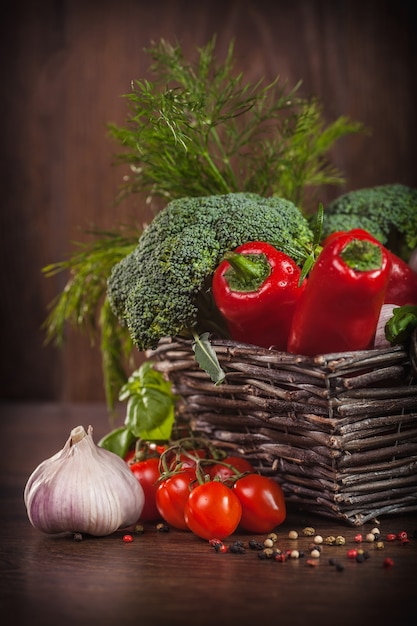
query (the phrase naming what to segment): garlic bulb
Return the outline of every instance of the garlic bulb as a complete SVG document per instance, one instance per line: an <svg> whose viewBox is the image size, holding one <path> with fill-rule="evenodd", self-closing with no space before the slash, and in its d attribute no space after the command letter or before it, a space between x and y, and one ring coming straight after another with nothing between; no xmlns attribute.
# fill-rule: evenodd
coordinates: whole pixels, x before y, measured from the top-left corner
<svg viewBox="0 0 417 626"><path fill-rule="evenodd" d="M140 484L124 460L115 454L96 445L92 436L93 429L89 425L87 433L82 425L72 430L62 450L40 464L29 477L24 492L24 499L29 519L34 527L46 533L77 532L100 536L108 535L119 529L135 523L140 516L144 503L144 493Z"/></svg>

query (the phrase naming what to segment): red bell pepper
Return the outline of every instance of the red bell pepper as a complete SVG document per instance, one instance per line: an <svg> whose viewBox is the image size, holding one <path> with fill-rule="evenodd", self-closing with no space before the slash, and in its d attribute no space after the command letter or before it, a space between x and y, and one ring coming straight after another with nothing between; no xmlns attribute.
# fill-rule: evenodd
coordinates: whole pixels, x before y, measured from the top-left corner
<svg viewBox="0 0 417 626"><path fill-rule="evenodd" d="M297 305L293 318L288 345L289 352L313 356L318 354L366 349L371 348L381 308L387 288L391 269L391 259L388 251L365 231L360 232L356 230L330 239L324 245L308 277L306 287Z"/></svg>
<svg viewBox="0 0 417 626"><path fill-rule="evenodd" d="M263 347L273 347L278 350L286 349L291 322L296 303L305 287L305 280L298 286L301 270L291 258L268 243L262 242L248 242L238 247L235 251L227 253L213 275L212 290L215 303L225 319L232 339L241 342Z"/></svg>
<svg viewBox="0 0 417 626"><path fill-rule="evenodd" d="M384 301L384 304L396 304L400 306L407 305L417 305L417 272L403 260L388 250L388 253L391 259L391 270L390 277ZM361 233L367 235L371 241L378 242L368 231L360 229L349 230L350 234ZM325 245L330 241L342 235L346 234L346 231L338 231L328 236L323 245Z"/></svg>

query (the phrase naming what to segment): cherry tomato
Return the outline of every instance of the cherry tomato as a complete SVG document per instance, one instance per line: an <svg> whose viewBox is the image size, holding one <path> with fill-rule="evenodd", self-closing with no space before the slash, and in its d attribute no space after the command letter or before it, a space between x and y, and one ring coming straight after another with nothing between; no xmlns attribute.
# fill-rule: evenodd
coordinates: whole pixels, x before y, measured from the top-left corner
<svg viewBox="0 0 417 626"><path fill-rule="evenodd" d="M177 455L173 453L172 458L168 457L168 466L173 470L176 466L180 465L181 469L192 468L196 467L198 460L207 458L207 454L206 450L202 449L194 449L186 452L182 452Z"/></svg>
<svg viewBox="0 0 417 626"><path fill-rule="evenodd" d="M176 528L183 530L189 530L185 521L184 514L184 509L192 488L192 484L196 479L195 471L190 468L174 474L161 482L158 486L155 497L156 501L156 506L163 519L169 524Z"/></svg>
<svg viewBox="0 0 417 626"><path fill-rule="evenodd" d="M155 497L156 491L158 487L158 480L160 476L159 467L159 457L151 457L149 458L129 465L131 470L143 488L145 499L144 507L139 520L142 521L151 521L160 519L160 515L156 506Z"/></svg>
<svg viewBox="0 0 417 626"><path fill-rule="evenodd" d="M217 479L226 484L230 485L234 482L231 479L236 478L236 473L243 473L247 472L252 473L256 471L249 461L241 457L235 456L227 456L222 461L222 463L217 463L208 468L208 474L212 480ZM232 467L227 467L228 465Z"/></svg>
<svg viewBox="0 0 417 626"><path fill-rule="evenodd" d="M218 481L211 481L206 483L200 484L191 491L184 509L184 514L185 520L189 529L198 536L204 539L209 539L216 538L221 540L232 534L238 526L242 513L242 507L238 498L230 488Z"/></svg>
<svg viewBox="0 0 417 626"><path fill-rule="evenodd" d="M279 484L271 478L258 474L249 474L236 481L232 490L238 498L242 506L242 514L240 523L240 527L245 530L250 532L261 533L270 532L284 521L286 517L286 510L284 494Z"/></svg>

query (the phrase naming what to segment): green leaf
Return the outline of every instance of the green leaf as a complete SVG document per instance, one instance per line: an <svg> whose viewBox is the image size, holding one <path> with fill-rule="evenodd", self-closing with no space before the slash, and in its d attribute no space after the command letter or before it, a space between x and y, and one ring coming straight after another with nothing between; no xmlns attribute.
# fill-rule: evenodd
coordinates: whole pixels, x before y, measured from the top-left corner
<svg viewBox="0 0 417 626"><path fill-rule="evenodd" d="M195 358L200 367L208 374L213 382L217 385L222 383L225 378L225 373L221 367L216 354L209 340L209 333L204 333L199 336L196 333L194 337L193 347Z"/></svg>
<svg viewBox="0 0 417 626"><path fill-rule="evenodd" d="M411 305L405 305L394 309L393 310L393 315L387 322L385 326L385 335L387 340L393 345L405 344L410 338L412 333L417 326L417 306Z"/></svg>
<svg viewBox="0 0 417 626"><path fill-rule="evenodd" d="M163 421L157 426L153 428L151 426L148 431L143 424L143 426L137 430L138 436L141 440L148 441L168 441L171 437L172 429L174 424L175 418L175 413L174 406L171 406L165 414Z"/></svg>
<svg viewBox="0 0 417 626"><path fill-rule="evenodd" d="M112 452L123 458L124 458L130 447L136 440L136 438L130 430L124 427L120 427L111 431L102 438L98 443L99 446Z"/></svg>
<svg viewBox="0 0 417 626"><path fill-rule="evenodd" d="M132 432L135 437L147 440L162 439L169 439L174 421L175 405L177 397L173 394L170 382L165 380L162 374L153 369L153 362L147 361L129 377L128 382L121 388L119 396L120 401L128 400L125 422L125 426Z"/></svg>

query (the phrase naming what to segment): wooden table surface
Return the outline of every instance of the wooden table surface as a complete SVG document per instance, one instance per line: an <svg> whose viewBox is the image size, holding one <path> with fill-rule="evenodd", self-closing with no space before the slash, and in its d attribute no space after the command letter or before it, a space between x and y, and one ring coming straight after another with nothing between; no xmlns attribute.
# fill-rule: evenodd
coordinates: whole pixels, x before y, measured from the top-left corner
<svg viewBox="0 0 417 626"><path fill-rule="evenodd" d="M291 509L284 524L277 529L279 547L306 550L310 540L301 534L304 527L312 525L322 537L342 535L346 540L346 546L324 546L317 566L309 566L307 557L282 563L260 559L257 552L247 549L245 554L218 553L206 542L187 532L176 531L160 532L152 523L129 544L123 542L121 532L105 538L85 538L77 543L71 535L49 536L31 527L23 503L23 489L29 474L40 462L61 449L73 426L92 424L96 440L110 429L105 407L96 405L2 404L1 409L1 581L1 615L4 624L40 626L64 626L71 624L95 626L184 626L268 624L287 625L380 625L408 626L417 623L417 514L379 519L384 548L376 549L374 544L364 542L362 546L370 556L361 564L347 557L347 550L358 546L353 539L357 533L367 534L376 524L367 524L362 528L352 528L342 523ZM409 543L386 541L386 534L408 532ZM301 538L292 542L288 537L289 530L298 530ZM341 572L328 562L333 557L345 567ZM238 534L225 543L240 539L246 543L251 536ZM388 568L383 565L386 557L393 558L394 565Z"/></svg>

